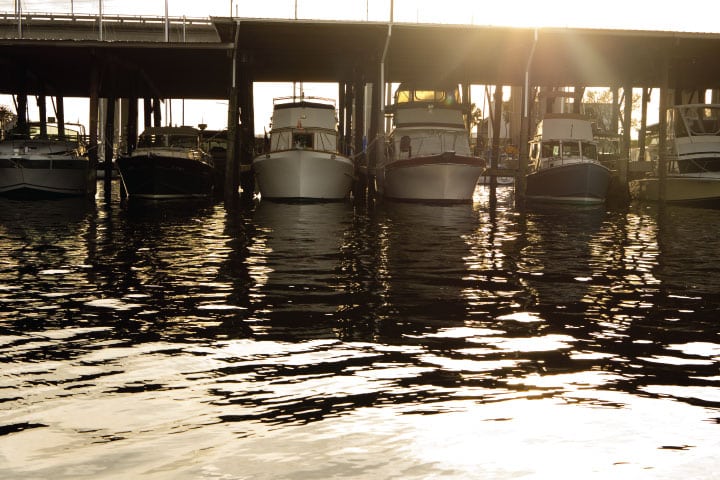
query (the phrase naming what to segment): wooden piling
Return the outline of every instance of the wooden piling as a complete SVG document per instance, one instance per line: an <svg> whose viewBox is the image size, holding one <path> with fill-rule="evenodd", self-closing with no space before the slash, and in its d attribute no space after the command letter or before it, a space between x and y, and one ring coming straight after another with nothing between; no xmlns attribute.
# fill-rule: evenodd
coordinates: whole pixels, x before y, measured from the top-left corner
<svg viewBox="0 0 720 480"><path fill-rule="evenodd" d="M638 144L639 150L638 161L645 161L646 143L647 115L647 110L651 89L649 88L643 87L641 102L641 116L640 129L638 135Z"/></svg>
<svg viewBox="0 0 720 480"><path fill-rule="evenodd" d="M27 133L28 126L27 111L27 96L24 92L17 95L17 127L19 131L23 133Z"/></svg>
<svg viewBox="0 0 720 480"><path fill-rule="evenodd" d="M104 199L106 203L110 203L111 199L112 162L114 154L115 129L114 128L115 110L116 98L108 98L106 102L105 128L104 143Z"/></svg>
<svg viewBox="0 0 720 480"><path fill-rule="evenodd" d="M89 170L89 184L90 188L89 195L94 196L96 192L96 184L98 157L98 125L99 103L99 72L97 67L92 67L90 75L90 91L88 135L89 133L88 146Z"/></svg>
<svg viewBox="0 0 720 480"><path fill-rule="evenodd" d="M161 103L159 98L153 98L152 102L153 124L156 128L162 126L162 122Z"/></svg>
<svg viewBox="0 0 720 480"><path fill-rule="evenodd" d="M58 137L61 139L65 139L65 125L64 102L64 96L56 96L56 119L58 131Z"/></svg>
<svg viewBox="0 0 720 480"><path fill-rule="evenodd" d="M244 201L251 201L254 195L255 185L254 173L252 169L252 164L255 152L254 118L253 95L253 84L250 69L250 63L245 55L241 64L239 91L240 119L241 130L240 141L240 159L239 183L237 180L232 188L235 195L240 187L241 192L241 199Z"/></svg>
<svg viewBox="0 0 720 480"><path fill-rule="evenodd" d="M46 98L45 94L40 94L37 98L38 107L40 119L40 138L47 138L47 115Z"/></svg>
<svg viewBox="0 0 720 480"><path fill-rule="evenodd" d="M665 57L663 68L665 73L660 90L659 108L658 143L658 184L658 198L659 202L664 203L666 196L667 162L667 140L666 136L667 130L667 112L670 78L670 61Z"/></svg>
<svg viewBox="0 0 720 480"><path fill-rule="evenodd" d="M130 154L137 148L138 130L138 98L132 97L128 99L127 124L126 133L127 131L126 153Z"/></svg>
<svg viewBox="0 0 720 480"><path fill-rule="evenodd" d="M493 132L491 148L491 169L493 173L490 177L490 183L491 191L493 198L497 185L497 178L496 173L499 165L500 147L499 143L502 114L503 90L503 85L496 85L495 88L493 103L493 122L492 126Z"/></svg>
<svg viewBox="0 0 720 480"><path fill-rule="evenodd" d="M144 128L147 129L152 126L152 115L153 111L152 106L152 99L147 97L143 99L143 108L144 124Z"/></svg>
<svg viewBox="0 0 720 480"><path fill-rule="evenodd" d="M628 180L629 158L629 154L631 146L631 138L633 91L632 85L628 81L623 88L625 105L624 103L623 142L622 155L619 160L618 166L618 174L620 185L623 189L622 193L627 201L629 199Z"/></svg>
<svg viewBox="0 0 720 480"><path fill-rule="evenodd" d="M228 112L226 164L224 191L224 196L226 205L231 205L235 202L238 186L238 179L236 179L238 150L239 141L238 136L238 123L239 119L238 110L238 102L239 90L237 86L233 86L230 90L228 101Z"/></svg>

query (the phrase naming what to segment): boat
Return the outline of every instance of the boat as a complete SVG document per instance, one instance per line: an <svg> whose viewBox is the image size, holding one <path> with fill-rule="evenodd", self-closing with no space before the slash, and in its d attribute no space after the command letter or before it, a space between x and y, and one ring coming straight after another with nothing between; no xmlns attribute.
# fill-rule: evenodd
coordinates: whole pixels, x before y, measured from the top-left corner
<svg viewBox="0 0 720 480"><path fill-rule="evenodd" d="M127 155L119 156L116 162L122 182L129 199L136 198L156 200L165 199L209 198L213 193L214 173L212 157L201 148L201 130L186 126L174 127L149 127L138 138L137 148Z"/></svg>
<svg viewBox="0 0 720 480"><path fill-rule="evenodd" d="M471 202L479 178L484 171L485 161L471 154L469 129L467 123L468 106L462 103L458 85L435 87L423 87L407 84L400 84L394 95L393 104L386 109L392 114L393 127L388 137L387 150L384 160L376 169L376 185L379 193L389 199L407 201L455 202Z"/></svg>
<svg viewBox="0 0 720 480"><path fill-rule="evenodd" d="M602 204L606 199L611 177L611 171L599 161L597 144L594 140L591 121L587 117L577 114L561 114L547 113L538 124L536 134L530 142L530 167L526 179L526 199L532 202L546 202L580 204Z"/></svg>
<svg viewBox="0 0 720 480"><path fill-rule="evenodd" d="M513 150L515 149L507 149L499 155L498 167L497 171L504 173L512 172L517 170L518 163L517 154ZM515 177L511 175L495 175L496 185L501 186L514 185L515 181ZM478 184L483 185L491 185L492 180L492 176L488 174L487 170L480 176ZM488 160L486 164L490 163ZM487 156L489 159L490 155Z"/></svg>
<svg viewBox="0 0 720 480"><path fill-rule="evenodd" d="M79 124L64 124L61 136L58 124L50 123L31 122L22 127L18 127L9 133L7 138L0 143L0 195L23 198L67 196L82 196L90 193L95 180L92 174L86 148L84 127Z"/></svg>
<svg viewBox="0 0 720 480"><path fill-rule="evenodd" d="M335 201L349 197L354 177L355 169L353 160L339 152L335 100L326 98L302 96L298 97L280 97L273 99L272 126L265 150L253 159L253 168L261 199Z"/></svg>
<svg viewBox="0 0 720 480"><path fill-rule="evenodd" d="M666 165L664 201L676 203L697 203L720 204L720 104L703 104L698 103L673 106L667 109L666 148ZM658 169L659 162L657 156L653 161L654 171L646 177L633 180L629 183L630 192L632 199L655 201L661 200L661 180Z"/></svg>

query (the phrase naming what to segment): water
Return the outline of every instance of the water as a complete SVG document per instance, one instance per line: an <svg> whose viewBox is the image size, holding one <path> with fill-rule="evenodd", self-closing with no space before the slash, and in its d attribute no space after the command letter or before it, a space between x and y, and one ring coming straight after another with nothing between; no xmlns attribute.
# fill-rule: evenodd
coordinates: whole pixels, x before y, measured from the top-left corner
<svg viewBox="0 0 720 480"><path fill-rule="evenodd" d="M496 209L491 209L486 188L479 187L473 205L437 206L382 202L372 205L263 203L229 214L222 205L188 204L119 207L77 200L32 202L0 201L0 465L0 477L11 479L323 479L716 478L720 469L720 274L719 210L633 205L623 212L569 209L516 211L509 187L500 188Z"/></svg>

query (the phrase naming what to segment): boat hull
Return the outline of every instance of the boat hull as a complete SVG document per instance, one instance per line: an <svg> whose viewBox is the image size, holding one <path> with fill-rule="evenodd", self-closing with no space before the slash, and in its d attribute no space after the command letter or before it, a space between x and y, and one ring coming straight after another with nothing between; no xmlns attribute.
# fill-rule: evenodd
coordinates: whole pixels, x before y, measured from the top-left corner
<svg viewBox="0 0 720 480"><path fill-rule="evenodd" d="M49 197L80 196L88 194L90 190L89 186L91 182L88 159L78 157L70 158L0 158L0 195L25 198L40 197Z"/></svg>
<svg viewBox="0 0 720 480"><path fill-rule="evenodd" d="M720 177L711 177L668 175L666 179L664 200L668 202L681 203L709 203L720 204ZM660 201L660 179L655 177L632 180L629 185L631 198L643 201Z"/></svg>
<svg viewBox="0 0 720 480"><path fill-rule="evenodd" d="M129 198L162 199L203 198L212 196L214 181L214 173L211 165L200 160L175 156L163 156L152 154L142 154L118 158L117 165L123 184Z"/></svg>
<svg viewBox="0 0 720 480"><path fill-rule="evenodd" d="M378 189L384 197L395 200L412 201L457 202L471 202L478 181L484 169L484 161L478 158L445 154L435 156L421 157L392 161L386 165L378 174Z"/></svg>
<svg viewBox="0 0 720 480"><path fill-rule="evenodd" d="M596 204L603 203L606 198L611 176L610 170L601 164L590 162L583 162L552 167L533 172L526 176L526 198L530 200L580 204Z"/></svg>
<svg viewBox="0 0 720 480"><path fill-rule="evenodd" d="M272 152L255 158L253 162L253 167L257 184L262 198L286 200L342 200L349 196L354 176L354 165L350 159L336 153L298 149Z"/></svg>

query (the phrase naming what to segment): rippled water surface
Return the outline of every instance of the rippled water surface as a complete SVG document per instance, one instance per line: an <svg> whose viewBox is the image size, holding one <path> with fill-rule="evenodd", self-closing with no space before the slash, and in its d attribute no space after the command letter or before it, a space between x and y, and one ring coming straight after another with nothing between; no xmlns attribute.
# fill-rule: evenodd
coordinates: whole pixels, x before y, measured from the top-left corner
<svg viewBox="0 0 720 480"><path fill-rule="evenodd" d="M499 188L497 205L491 204L487 190L479 186L473 205L442 206L393 203L258 204L230 212L221 204L106 205L101 201L0 202L0 477L11 479L237 479L614 478L711 479L720 472L720 210L633 204L625 211L575 209L515 210L510 189Z"/></svg>

